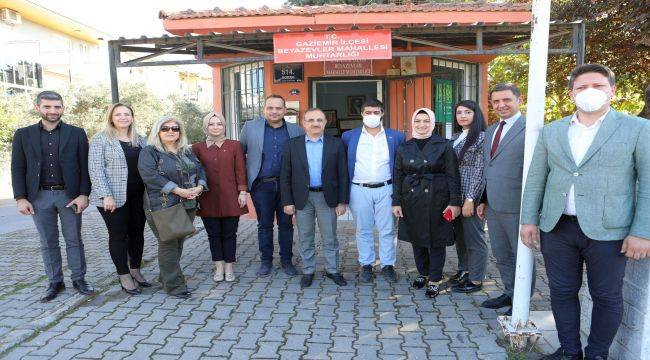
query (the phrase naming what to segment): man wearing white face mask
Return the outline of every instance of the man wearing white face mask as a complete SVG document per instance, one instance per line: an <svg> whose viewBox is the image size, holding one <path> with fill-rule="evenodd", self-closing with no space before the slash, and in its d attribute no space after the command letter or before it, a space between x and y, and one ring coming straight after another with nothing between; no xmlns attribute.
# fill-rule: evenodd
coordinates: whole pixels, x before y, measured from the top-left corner
<svg viewBox="0 0 650 360"><path fill-rule="evenodd" d="M627 258L640 259L650 256L650 123L640 118L619 113L609 106L616 89L614 74L607 67L597 64L580 65L572 71L569 81L569 94L577 108L573 115L545 126L540 134L529 170L522 203L521 222L521 236L523 244L537 249L539 238L548 276L552 307L561 348L543 359L582 359L583 352L580 340L580 306L578 293L582 284L583 264L586 263L589 288L593 301L591 328L587 346L584 351L585 359L606 359L612 342L622 319L623 311L622 287Z"/></svg>
<svg viewBox="0 0 650 360"><path fill-rule="evenodd" d="M349 206L356 223L356 236L361 267L360 280L367 283L373 280L373 266L376 260L374 248L374 236L373 231L376 226L379 233L379 255L382 274L388 282L393 282L397 280L397 275L394 270L394 266L396 258L396 243L394 218L392 214L392 175L396 151L399 145L405 142L405 135L392 129L386 129L382 126L383 104L377 100L368 100L361 106L364 126L349 131L343 134L342 138L347 150L348 170L351 181L350 200Z"/></svg>

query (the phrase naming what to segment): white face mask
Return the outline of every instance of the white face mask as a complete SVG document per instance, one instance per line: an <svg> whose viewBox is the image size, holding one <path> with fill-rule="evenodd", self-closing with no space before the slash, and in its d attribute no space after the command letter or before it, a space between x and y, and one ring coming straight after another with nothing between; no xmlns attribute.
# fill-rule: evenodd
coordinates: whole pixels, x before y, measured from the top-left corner
<svg viewBox="0 0 650 360"><path fill-rule="evenodd" d="M364 115L363 118L363 124L370 128L377 128L381 123L381 116L377 115Z"/></svg>
<svg viewBox="0 0 650 360"><path fill-rule="evenodd" d="M593 88L588 88L575 95L574 100L577 107L581 110L588 113L595 112L601 109L605 104L608 100L608 96L604 91Z"/></svg>

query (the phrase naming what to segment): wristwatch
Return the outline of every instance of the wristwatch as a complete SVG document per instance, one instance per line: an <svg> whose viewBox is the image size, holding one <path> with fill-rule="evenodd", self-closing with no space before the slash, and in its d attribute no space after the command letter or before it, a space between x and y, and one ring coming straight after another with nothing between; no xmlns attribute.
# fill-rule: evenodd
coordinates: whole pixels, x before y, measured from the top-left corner
<svg viewBox="0 0 650 360"><path fill-rule="evenodd" d="M471 198L467 198L466 200L470 202L471 202L475 201Z"/></svg>

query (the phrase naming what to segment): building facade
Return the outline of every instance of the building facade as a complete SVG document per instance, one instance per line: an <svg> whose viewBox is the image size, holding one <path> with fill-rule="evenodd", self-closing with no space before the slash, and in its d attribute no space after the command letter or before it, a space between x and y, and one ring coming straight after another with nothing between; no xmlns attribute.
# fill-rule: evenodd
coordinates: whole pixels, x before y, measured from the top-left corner
<svg viewBox="0 0 650 360"><path fill-rule="evenodd" d="M107 68L108 64L105 54L106 49L105 34L79 22L25 0L0 0L0 45L3 49L0 53L0 88L6 93L30 91L46 88L66 88L74 84L105 83L109 80L106 71L99 71Z"/></svg>

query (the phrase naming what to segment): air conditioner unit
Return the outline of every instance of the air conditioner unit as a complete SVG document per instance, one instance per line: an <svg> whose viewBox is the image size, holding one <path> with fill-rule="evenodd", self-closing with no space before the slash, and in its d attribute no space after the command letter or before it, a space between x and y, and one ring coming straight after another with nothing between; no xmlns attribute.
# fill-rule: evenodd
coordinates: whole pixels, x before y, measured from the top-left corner
<svg viewBox="0 0 650 360"><path fill-rule="evenodd" d="M0 20L6 23L13 25L17 25L21 24L21 17L20 13L11 9L7 8L3 8L1 9L0 10Z"/></svg>

